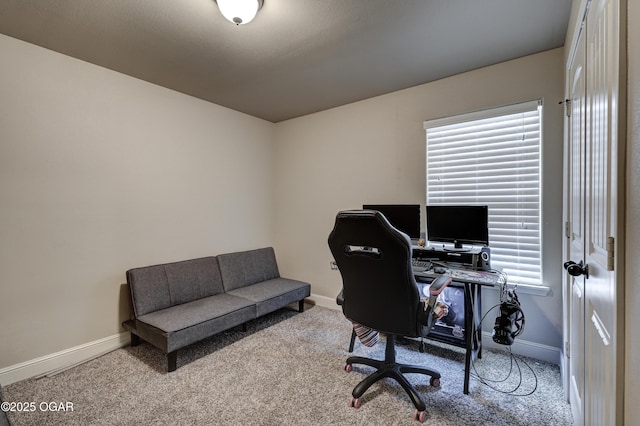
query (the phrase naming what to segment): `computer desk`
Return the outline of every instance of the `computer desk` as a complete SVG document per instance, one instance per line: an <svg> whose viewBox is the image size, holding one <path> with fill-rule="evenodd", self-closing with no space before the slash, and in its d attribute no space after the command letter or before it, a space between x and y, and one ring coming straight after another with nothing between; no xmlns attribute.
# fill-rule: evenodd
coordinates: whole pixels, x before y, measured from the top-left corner
<svg viewBox="0 0 640 426"><path fill-rule="evenodd" d="M481 291L483 286L495 286L499 278L499 274L495 272L473 270L458 264L454 266L441 264L446 269L437 273L432 269L427 271L420 271L420 267L414 269L414 276L423 296L428 298L428 286L432 280L442 274L450 275L454 281L448 286L456 286L464 288L464 322L465 326L464 339L453 336L444 336L433 333L429 333L426 338L465 348L465 359L464 394L468 394L471 364L476 358L481 358L482 354L481 305Z"/></svg>

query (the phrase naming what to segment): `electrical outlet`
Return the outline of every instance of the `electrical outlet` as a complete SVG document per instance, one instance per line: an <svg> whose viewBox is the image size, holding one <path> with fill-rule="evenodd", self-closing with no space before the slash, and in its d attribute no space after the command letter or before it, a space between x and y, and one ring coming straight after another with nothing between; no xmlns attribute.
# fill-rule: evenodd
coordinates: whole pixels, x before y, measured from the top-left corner
<svg viewBox="0 0 640 426"><path fill-rule="evenodd" d="M336 262L334 261L330 261L330 266L331 270L338 270L338 267Z"/></svg>

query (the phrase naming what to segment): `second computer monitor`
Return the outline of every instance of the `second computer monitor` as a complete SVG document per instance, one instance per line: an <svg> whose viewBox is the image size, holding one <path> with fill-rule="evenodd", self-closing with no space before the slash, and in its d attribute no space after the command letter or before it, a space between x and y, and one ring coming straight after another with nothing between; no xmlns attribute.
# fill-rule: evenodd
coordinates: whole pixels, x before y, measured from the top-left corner
<svg viewBox="0 0 640 426"><path fill-rule="evenodd" d="M489 246L488 217L488 206L454 205L426 205L426 224L427 238L429 242L443 242L454 243L455 248L462 248L463 244Z"/></svg>
<svg viewBox="0 0 640 426"><path fill-rule="evenodd" d="M386 217L390 224L402 232L406 234L412 239L419 239L420 237L421 224L420 219L420 205L416 204L365 204L362 209L369 210L376 210L380 212Z"/></svg>

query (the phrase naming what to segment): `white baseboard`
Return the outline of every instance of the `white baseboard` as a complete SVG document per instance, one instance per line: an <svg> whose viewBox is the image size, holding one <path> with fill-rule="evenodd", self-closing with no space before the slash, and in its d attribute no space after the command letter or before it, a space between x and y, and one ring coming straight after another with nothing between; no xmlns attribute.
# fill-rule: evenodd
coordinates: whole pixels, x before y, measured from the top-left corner
<svg viewBox="0 0 640 426"><path fill-rule="evenodd" d="M510 346L512 353L519 355L525 356L544 361L560 366L562 357L561 349L559 348L525 340L518 338L516 338L513 344ZM486 348L498 350L504 350L506 346L498 344L493 341L491 333L487 332L482 332L482 340L483 348Z"/></svg>
<svg viewBox="0 0 640 426"><path fill-rule="evenodd" d="M33 377L44 375L48 373L54 373L71 367L127 345L130 343L130 335L127 331L68 349L67 349L48 355L7 367L0 370L0 384L3 386Z"/></svg>
<svg viewBox="0 0 640 426"><path fill-rule="evenodd" d="M329 297L312 294L306 300L318 306L319 306L335 310L341 310L340 306L336 303L336 297Z"/></svg>

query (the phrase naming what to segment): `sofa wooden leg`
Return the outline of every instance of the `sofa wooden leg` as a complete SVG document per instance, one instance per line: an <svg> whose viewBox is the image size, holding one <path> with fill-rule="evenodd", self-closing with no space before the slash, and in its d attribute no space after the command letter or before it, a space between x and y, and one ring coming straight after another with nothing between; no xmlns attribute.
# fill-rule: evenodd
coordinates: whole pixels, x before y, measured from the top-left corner
<svg viewBox="0 0 640 426"><path fill-rule="evenodd" d="M299 312L304 312L304 299L303 299L299 301Z"/></svg>
<svg viewBox="0 0 640 426"><path fill-rule="evenodd" d="M168 368L168 372L172 372L176 370L177 366L177 349L176 351L170 352L167 355Z"/></svg>
<svg viewBox="0 0 640 426"><path fill-rule="evenodd" d="M139 336L135 335L134 333L130 333L131 337L131 345L132 347L137 346L140 344L140 340Z"/></svg>

